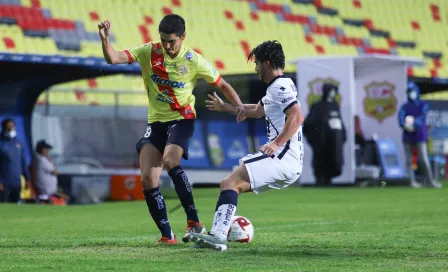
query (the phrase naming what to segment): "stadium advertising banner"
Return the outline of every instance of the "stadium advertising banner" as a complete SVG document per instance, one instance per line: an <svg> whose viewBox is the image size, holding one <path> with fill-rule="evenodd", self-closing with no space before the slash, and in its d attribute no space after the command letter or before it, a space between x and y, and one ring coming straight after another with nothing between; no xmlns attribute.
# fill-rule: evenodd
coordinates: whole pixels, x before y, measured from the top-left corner
<svg viewBox="0 0 448 272"><path fill-rule="evenodd" d="M112 175L110 181L110 200L124 201L127 200L144 200L143 189L141 182L141 175L137 174L138 175Z"/></svg>
<svg viewBox="0 0 448 272"><path fill-rule="evenodd" d="M235 166L239 165L239 159L248 154L249 153L248 134L248 122L236 123L236 121L210 121L207 125L207 141L209 152L209 158L214 169L225 169L230 170Z"/></svg>
<svg viewBox="0 0 448 272"><path fill-rule="evenodd" d="M189 160L183 160L182 163L183 167L188 168L202 169L206 169L210 168L210 164L208 159L206 147L205 143L206 143L203 131L203 122L196 119L195 124L194 134L190 141L188 153L189 153Z"/></svg>
<svg viewBox="0 0 448 272"><path fill-rule="evenodd" d="M430 136L434 139L444 139L448 140L448 101L439 101L427 100L429 110L428 111L426 120L427 124L430 128Z"/></svg>
<svg viewBox="0 0 448 272"><path fill-rule="evenodd" d="M258 151L260 147L266 143L267 143L268 139L266 129L266 121L263 119L254 119L254 128L255 136L254 134L255 147L254 145L256 151Z"/></svg>
<svg viewBox="0 0 448 272"><path fill-rule="evenodd" d="M344 164L342 174L331 181L336 184L349 183L353 183L355 179L354 142L353 118L355 109L351 106L354 102L354 98L352 93L354 89L353 72L353 62L349 59L315 58L317 59L307 59L299 60L299 65L297 73L298 84L297 82L299 100L301 104L302 112L306 118L313 103L320 101L322 94L322 85L327 82L335 84L339 87L339 96L336 98L340 105L342 121L346 129L347 136L347 140L344 146ZM305 149L303 172L300 179L300 184L314 184L315 182L312 165L312 150L305 137L304 145Z"/></svg>
<svg viewBox="0 0 448 272"><path fill-rule="evenodd" d="M375 135L380 139L390 139L394 141L397 147L398 154L402 158L398 161L403 169L404 156L402 143L401 139L402 135L402 131L398 124L398 112L400 107L406 100L406 93L407 75L405 71L405 66L402 62L374 61L370 62L368 59L366 62L355 66L356 70L355 75L356 98L355 106L362 130L366 139L370 139Z"/></svg>
<svg viewBox="0 0 448 272"><path fill-rule="evenodd" d="M427 102L429 107L426 120L427 125L429 128L429 152L432 154L448 154L448 101L441 101L429 100L425 102Z"/></svg>

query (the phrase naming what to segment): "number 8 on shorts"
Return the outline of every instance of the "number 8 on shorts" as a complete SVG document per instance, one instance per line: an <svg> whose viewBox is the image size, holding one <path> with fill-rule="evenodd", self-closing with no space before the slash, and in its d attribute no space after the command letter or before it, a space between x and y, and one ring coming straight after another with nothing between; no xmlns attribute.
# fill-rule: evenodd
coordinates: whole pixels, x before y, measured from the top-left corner
<svg viewBox="0 0 448 272"><path fill-rule="evenodd" d="M145 135L144 133L144 138L149 138L151 134L151 126L149 125L146 130Z"/></svg>

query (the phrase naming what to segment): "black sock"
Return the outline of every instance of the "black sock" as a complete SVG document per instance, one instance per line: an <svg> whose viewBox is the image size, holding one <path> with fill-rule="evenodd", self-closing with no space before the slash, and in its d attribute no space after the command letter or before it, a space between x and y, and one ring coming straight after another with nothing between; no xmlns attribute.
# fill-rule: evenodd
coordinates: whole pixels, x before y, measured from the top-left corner
<svg viewBox="0 0 448 272"><path fill-rule="evenodd" d="M199 220L195 206L193 197L190 184L187 176L180 165L175 167L168 171L168 173L172 180L175 187L176 192L183 207L187 216L187 220L192 220L198 222Z"/></svg>
<svg viewBox="0 0 448 272"><path fill-rule="evenodd" d="M238 198L238 194L236 191L232 190L225 190L220 193L220 194L216 207L215 206L215 211L217 211L220 206L224 204L230 204L236 207L237 206Z"/></svg>
<svg viewBox="0 0 448 272"><path fill-rule="evenodd" d="M163 236L173 240L172 231L168 219L167 212L165 202L161 193L158 186L157 188L145 190L143 191L148 208L151 215L153 219Z"/></svg>

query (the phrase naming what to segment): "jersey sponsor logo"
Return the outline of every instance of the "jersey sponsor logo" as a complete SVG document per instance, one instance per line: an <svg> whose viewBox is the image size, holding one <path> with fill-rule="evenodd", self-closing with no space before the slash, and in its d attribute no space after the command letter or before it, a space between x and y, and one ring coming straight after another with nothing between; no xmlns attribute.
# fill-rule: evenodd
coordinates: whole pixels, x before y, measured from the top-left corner
<svg viewBox="0 0 448 272"><path fill-rule="evenodd" d="M182 76L188 73L188 69L189 70L187 65L180 65L177 70L178 73Z"/></svg>
<svg viewBox="0 0 448 272"><path fill-rule="evenodd" d="M185 88L185 82L173 81L159 77L157 74L152 74L151 77L152 81L162 86L168 86L174 88Z"/></svg>
<svg viewBox="0 0 448 272"><path fill-rule="evenodd" d="M393 116L397 109L397 99L395 95L395 85L386 81L380 82L373 81L363 87L366 95L363 101L364 111L367 115L373 117L379 122L381 122L387 118Z"/></svg>
<svg viewBox="0 0 448 272"><path fill-rule="evenodd" d="M211 70L213 75L215 76L217 73L217 69L206 60L205 61L206 65L209 69L210 70Z"/></svg>
<svg viewBox="0 0 448 272"><path fill-rule="evenodd" d="M263 99L262 101L264 105L270 105L271 103L271 101L266 99Z"/></svg>
<svg viewBox="0 0 448 272"><path fill-rule="evenodd" d="M176 68L177 67L177 63L165 63L165 66L169 68Z"/></svg>
<svg viewBox="0 0 448 272"><path fill-rule="evenodd" d="M172 104L173 102L174 104L174 100L173 99L169 97L168 90L164 90L163 92L159 92L157 95L156 99L159 101Z"/></svg>
<svg viewBox="0 0 448 272"><path fill-rule="evenodd" d="M193 58L193 54L190 52L188 52L185 57L187 60L192 60Z"/></svg>
<svg viewBox="0 0 448 272"><path fill-rule="evenodd" d="M291 87L291 89L295 92L297 92L297 89L295 85L293 84L289 86Z"/></svg>
<svg viewBox="0 0 448 272"><path fill-rule="evenodd" d="M286 90L288 89L282 86L281 86L277 89L281 90L277 92L277 95L280 96L286 96L290 94L288 93L291 93Z"/></svg>
<svg viewBox="0 0 448 272"><path fill-rule="evenodd" d="M283 104L284 104L294 99L294 97L289 97L284 99L280 102Z"/></svg>
<svg viewBox="0 0 448 272"><path fill-rule="evenodd" d="M157 62L155 62L152 67L159 66L163 66L163 62L159 61Z"/></svg>
<svg viewBox="0 0 448 272"><path fill-rule="evenodd" d="M160 54L162 54L162 50L159 48L153 46L152 49L155 53Z"/></svg>

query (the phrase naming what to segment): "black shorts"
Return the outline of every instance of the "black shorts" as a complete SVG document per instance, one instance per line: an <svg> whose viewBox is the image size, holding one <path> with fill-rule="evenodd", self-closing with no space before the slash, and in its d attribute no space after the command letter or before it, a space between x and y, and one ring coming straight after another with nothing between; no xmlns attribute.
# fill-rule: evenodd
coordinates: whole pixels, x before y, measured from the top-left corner
<svg viewBox="0 0 448 272"><path fill-rule="evenodd" d="M190 140L193 135L194 131L194 119L184 119L182 120L178 120L167 122L156 122L148 124L147 128L143 136L136 145L137 152L140 153L142 146L146 143L151 143L155 147L163 154L165 147L170 144L175 144L183 148L184 153L183 153L182 157L187 160L188 158L188 148Z"/></svg>

